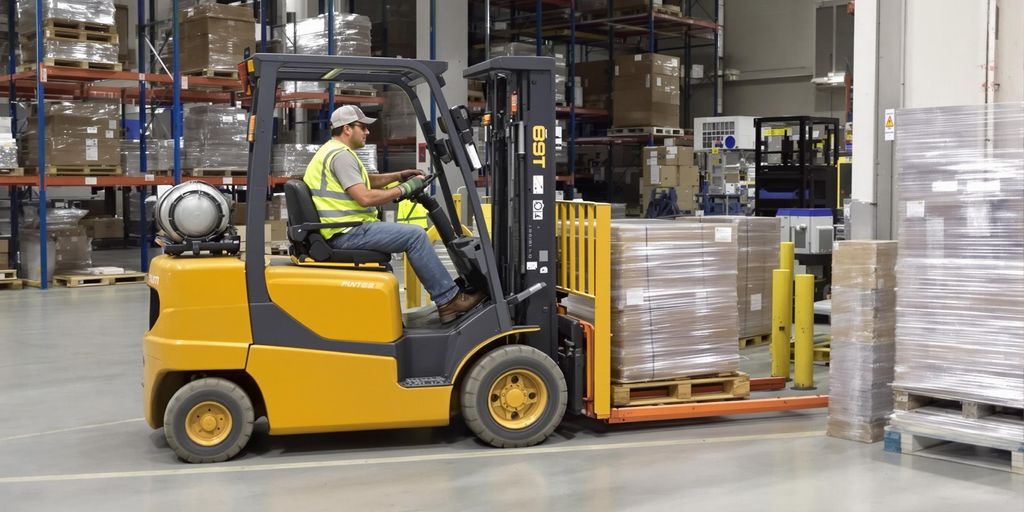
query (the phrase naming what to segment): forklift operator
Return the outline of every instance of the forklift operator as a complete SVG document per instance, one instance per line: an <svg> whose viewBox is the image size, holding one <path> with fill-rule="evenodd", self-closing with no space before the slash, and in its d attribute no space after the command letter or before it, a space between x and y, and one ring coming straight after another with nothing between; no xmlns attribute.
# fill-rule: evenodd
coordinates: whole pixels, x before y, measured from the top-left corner
<svg viewBox="0 0 1024 512"><path fill-rule="evenodd" d="M399 172L369 174L354 150L364 147L369 131L368 126L376 120L366 117L359 107L347 104L335 110L331 115L332 138L319 149L306 169L303 180L309 188L322 223L363 222L360 226L345 228L325 228L320 232L333 248L341 250L370 250L388 253L405 252L415 272L436 305L441 323L449 323L478 305L486 297L482 291L472 294L460 290L439 259L423 228L415 225L379 222L376 206L403 199L409 199L424 187L421 170L404 170ZM383 188L394 181L403 181L396 187L388 189Z"/></svg>

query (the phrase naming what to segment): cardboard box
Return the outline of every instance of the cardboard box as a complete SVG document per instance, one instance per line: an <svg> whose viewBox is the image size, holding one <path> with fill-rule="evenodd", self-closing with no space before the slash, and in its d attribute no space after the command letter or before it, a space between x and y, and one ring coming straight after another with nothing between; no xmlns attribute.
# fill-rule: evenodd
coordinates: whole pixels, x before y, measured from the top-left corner
<svg viewBox="0 0 1024 512"><path fill-rule="evenodd" d="M641 183L646 187L674 187L678 186L679 168L678 166L652 164L644 166L644 172Z"/></svg>
<svg viewBox="0 0 1024 512"><path fill-rule="evenodd" d="M611 93L611 79L609 76L608 61L592 61L592 62L575 63L575 70L576 76L580 78L584 93L584 98L587 103L596 97L604 97ZM614 67L612 71L614 74Z"/></svg>
<svg viewBox="0 0 1024 512"><path fill-rule="evenodd" d="M642 54L620 56L615 59L615 67L614 74L616 77L649 74L661 75L678 78L680 75L680 61L678 57L666 55L647 53Z"/></svg>
<svg viewBox="0 0 1024 512"><path fill-rule="evenodd" d="M247 202L236 202L234 205L230 215L230 224L237 226L243 226L246 224Z"/></svg>
<svg viewBox="0 0 1024 512"><path fill-rule="evenodd" d="M269 228L269 237L265 240L273 242L288 242L287 231L287 220L272 220L265 223Z"/></svg>
<svg viewBox="0 0 1024 512"><path fill-rule="evenodd" d="M45 108L46 124L44 147L47 166L120 166L120 107L117 103L97 102L69 102L48 103ZM37 142L38 121L33 108L25 129L19 131L22 164L29 167L38 166Z"/></svg>
<svg viewBox="0 0 1024 512"><path fill-rule="evenodd" d="M616 91L612 93L613 101L613 126L618 127L652 126L663 127L679 127L679 94L653 91L648 94L642 94L635 91Z"/></svg>
<svg viewBox="0 0 1024 512"><path fill-rule="evenodd" d="M271 238L271 225L269 222L263 224L264 236L264 243L263 254L270 254ZM243 253L248 251L247 242L247 226L243 225L238 225L236 229L241 241L241 247Z"/></svg>
<svg viewBox="0 0 1024 512"><path fill-rule="evenodd" d="M8 253L9 251L9 240L7 239L0 239L0 253ZM3 261L0 261L0 264L4 264L7 262Z"/></svg>
<svg viewBox="0 0 1024 512"><path fill-rule="evenodd" d="M197 15L187 17L181 25L182 42L181 57L181 68L187 71L205 69L233 69L244 57L244 53L247 48L251 51L257 50L255 36L255 23L252 10L247 7L207 4L193 10Z"/></svg>
<svg viewBox="0 0 1024 512"><path fill-rule="evenodd" d="M124 223L123 219L114 217L107 217L103 218L89 218L81 220L79 224L85 227L87 235L94 239L119 239L124 237Z"/></svg>
<svg viewBox="0 0 1024 512"><path fill-rule="evenodd" d="M287 203L284 194L274 194L268 205L267 216L267 220L287 220L288 218Z"/></svg>

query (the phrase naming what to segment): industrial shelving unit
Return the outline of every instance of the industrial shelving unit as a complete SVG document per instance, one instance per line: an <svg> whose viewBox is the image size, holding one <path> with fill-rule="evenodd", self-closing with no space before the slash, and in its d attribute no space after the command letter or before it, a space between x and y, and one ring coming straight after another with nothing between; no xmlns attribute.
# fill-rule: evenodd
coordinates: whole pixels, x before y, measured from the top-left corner
<svg viewBox="0 0 1024 512"><path fill-rule="evenodd" d="M654 146L657 136L581 136L578 124L584 122L610 126L612 103L610 94L604 109L576 108L574 83L577 47L605 49L608 56L608 82L613 81L615 48L624 45L651 53L659 52L659 38L678 37L683 39L683 46L661 50L684 50L684 64L682 114L684 120L690 113L690 64L694 38L712 41L706 45L720 49L721 27L718 21L718 2L713 21L690 16L697 0L686 0L682 15L666 14L648 2L646 13L621 14L614 8L614 0L608 0L605 16L582 19L574 0L483 0L485 22L483 40L486 57L489 53L493 35L506 38L532 37L536 45L537 55L543 55L544 41L560 42L567 45L566 59L568 68L566 106L556 107L557 118L567 119L568 175L557 177L558 181L567 185L570 191L567 197L571 197L576 187L576 178L593 179L593 175L576 173L576 145L604 145L610 150L605 172L607 179L606 199L610 199L613 186L611 149L620 146ZM492 35L493 20L490 13L492 7L502 7L511 11L507 29ZM717 114L721 110L719 58L715 57L713 111ZM531 12L534 26L516 29L514 20L528 18ZM558 10L568 10L568 17L556 16L554 23L545 23L545 17ZM646 36L646 45L626 45L625 38Z"/></svg>
<svg viewBox="0 0 1024 512"><path fill-rule="evenodd" d="M15 65L16 25L16 0L7 0L8 26L8 66L5 75L0 75L0 83L6 83L13 134L17 138L17 106L19 100L35 101L38 120L38 176L0 176L0 186L9 186L11 203L11 225L10 254L13 259L18 253L18 221L22 200L31 197L33 188L38 188L41 256L47 253L46 215L48 210L46 192L48 187L74 186L135 188L139 193L140 217L136 233L139 238L141 271L147 271L149 259L148 250L152 238L145 213L146 195L154 192L157 185L173 185L181 182L181 140L183 129L183 104L189 102L244 104L236 95L244 86L238 79L197 76L182 77L180 65L179 30L179 1L172 0L171 37L172 64L166 73L146 72L150 49L156 61L157 50L151 43L156 38L156 29L161 23L154 19L155 1L137 0L137 29L138 71L121 71L69 68L39 64L32 70L18 72ZM137 105L139 112L140 176L47 176L45 172L45 126L44 103L47 99L57 100L90 99L119 100L122 105L122 129L124 125L124 105ZM167 107L171 110L172 138L174 142L174 166L169 176L149 173L146 150L146 133L148 108ZM328 119L331 110L324 105L357 104L380 104L382 99L357 96L336 96L329 91L324 93L302 93L280 94L278 107L326 110ZM246 179L240 177L189 177L220 187L246 186ZM267 16L269 1L259 0L260 50L266 50L268 29ZM138 81L137 87L125 87L96 85L104 81ZM333 18L333 0L326 0L321 7ZM282 185L288 178L271 177L271 187ZM46 257L41 257L41 275L46 277L48 263ZM36 55L42 55L43 37L36 39ZM43 17L36 16L36 33L42 33ZM43 13L42 0L35 0L37 13ZM328 32L333 52L333 22ZM40 288L48 288L47 279L41 279Z"/></svg>

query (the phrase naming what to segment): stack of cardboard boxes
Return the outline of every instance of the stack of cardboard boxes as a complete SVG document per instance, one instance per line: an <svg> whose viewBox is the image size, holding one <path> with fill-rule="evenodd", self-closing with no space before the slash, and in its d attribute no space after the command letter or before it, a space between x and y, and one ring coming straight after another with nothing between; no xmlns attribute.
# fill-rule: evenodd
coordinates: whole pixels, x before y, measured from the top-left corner
<svg viewBox="0 0 1024 512"><path fill-rule="evenodd" d="M678 57L649 53L616 57L612 88L613 110L612 121L614 127L679 127L680 91L680 62Z"/></svg>
<svg viewBox="0 0 1024 512"><path fill-rule="evenodd" d="M116 103L70 101L45 104L46 123L44 148L46 166L51 167L72 167L93 166L114 167L120 173L120 105ZM31 109L27 127L19 131L22 165L26 167L38 167L37 125L36 109Z"/></svg>
<svg viewBox="0 0 1024 512"><path fill-rule="evenodd" d="M893 406L891 384L894 378L896 322L896 277L897 241L844 241L839 243L833 255L832 333L829 413L827 432L830 436L865 442L875 442L883 437L885 424Z"/></svg>
<svg viewBox="0 0 1024 512"><path fill-rule="evenodd" d="M673 139L667 139L664 146L650 147L643 148L643 171L640 182L640 195L642 208L646 208L655 193L674 188L678 197L677 206L681 212L692 212L697 208L696 197L699 190L699 170L694 164L694 157L692 147L678 146Z"/></svg>
<svg viewBox="0 0 1024 512"><path fill-rule="evenodd" d="M255 22L252 9L248 6L232 6L217 4L201 4L186 10L180 33L182 38L181 57L181 69L187 72L199 70L218 70L233 71L243 59L246 48L253 52L257 50L255 38Z"/></svg>
<svg viewBox="0 0 1024 512"><path fill-rule="evenodd" d="M269 254L286 252L290 243L287 236L287 225L288 217L287 206L284 194L276 194L266 203L267 219L263 222L264 234L264 253ZM247 231L253 227L247 225L246 216L247 203L243 202L236 202L231 213L230 222L236 229L243 242L243 251L247 250L244 243L247 237Z"/></svg>

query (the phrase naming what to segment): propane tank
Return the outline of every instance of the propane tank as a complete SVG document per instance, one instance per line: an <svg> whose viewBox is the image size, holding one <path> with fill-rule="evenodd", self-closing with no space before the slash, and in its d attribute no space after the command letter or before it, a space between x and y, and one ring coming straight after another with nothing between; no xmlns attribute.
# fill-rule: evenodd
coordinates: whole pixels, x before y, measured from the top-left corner
<svg viewBox="0 0 1024 512"><path fill-rule="evenodd" d="M155 220L159 229L171 240L178 243L197 241L209 241L217 239L223 235L229 226L230 205L228 200L218 189L204 182L198 181L191 181L176 185L158 199L155 209Z"/></svg>

